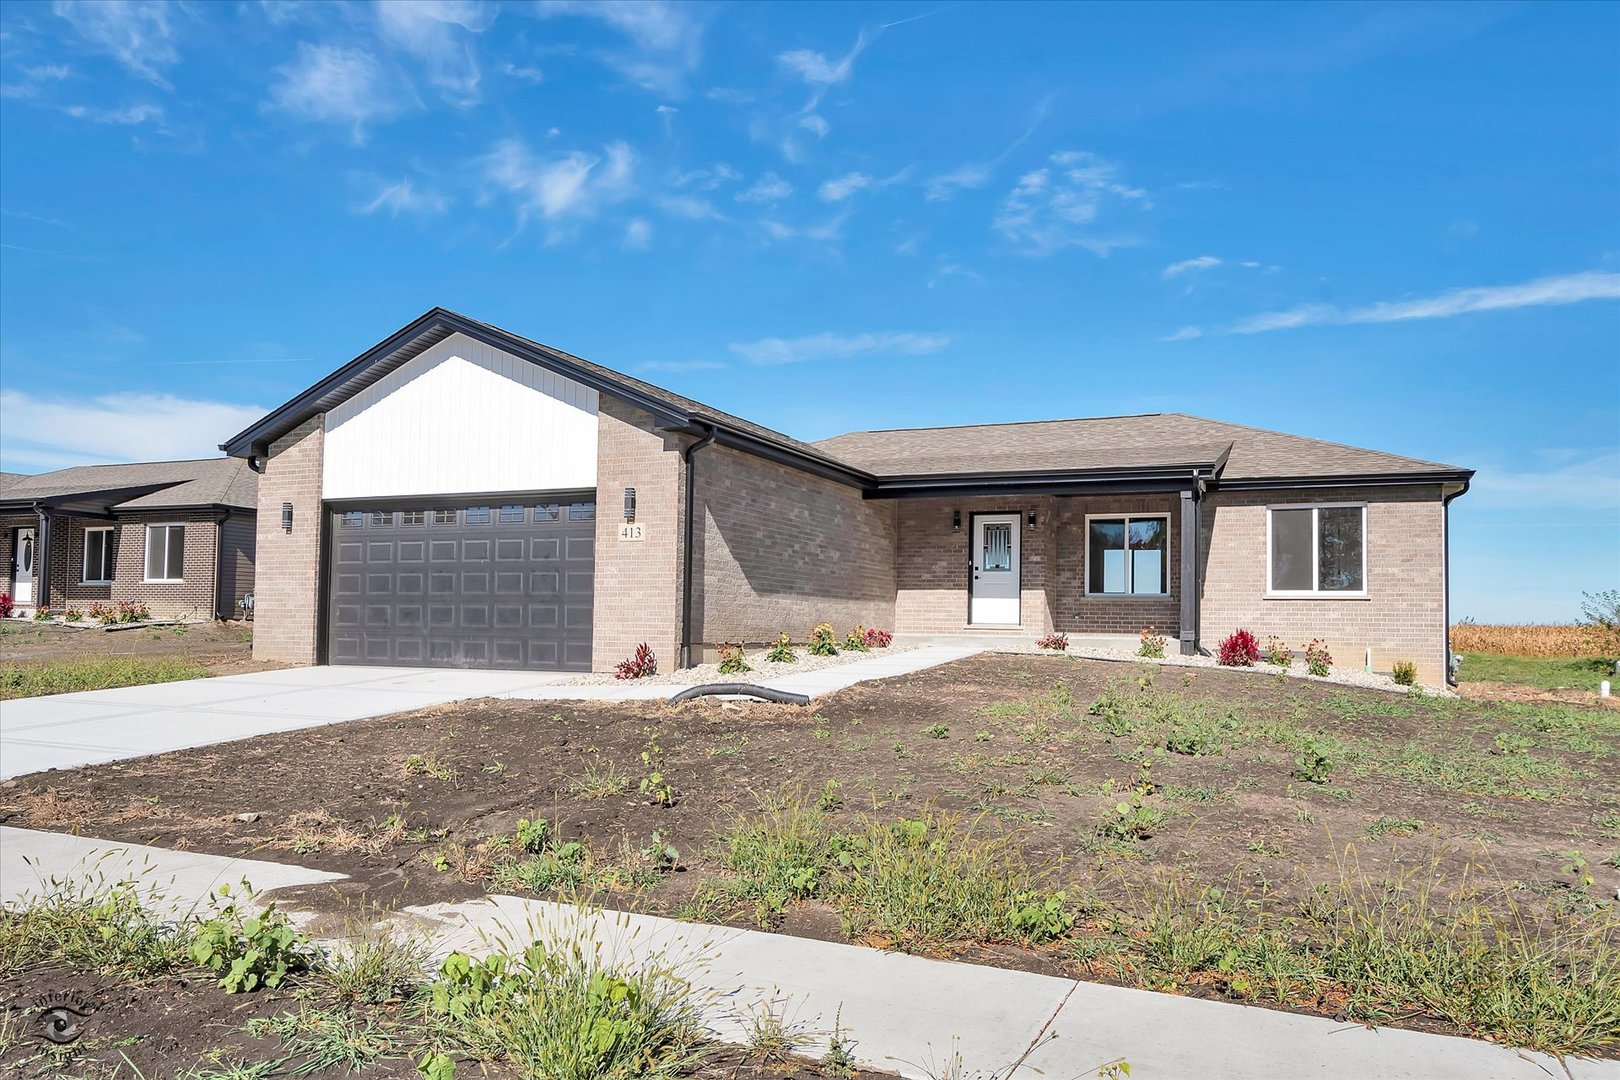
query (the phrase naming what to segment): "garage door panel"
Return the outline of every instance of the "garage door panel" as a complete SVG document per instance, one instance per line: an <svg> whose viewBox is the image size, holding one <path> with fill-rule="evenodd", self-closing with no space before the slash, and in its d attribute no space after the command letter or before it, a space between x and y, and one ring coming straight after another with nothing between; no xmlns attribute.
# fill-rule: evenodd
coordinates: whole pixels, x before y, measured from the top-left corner
<svg viewBox="0 0 1620 1080"><path fill-rule="evenodd" d="M359 512L334 512L328 611L328 659L333 663L590 670L591 617L594 576L594 521L588 508L567 503L522 507L490 498L494 511L481 506L448 509L404 506Z"/></svg>

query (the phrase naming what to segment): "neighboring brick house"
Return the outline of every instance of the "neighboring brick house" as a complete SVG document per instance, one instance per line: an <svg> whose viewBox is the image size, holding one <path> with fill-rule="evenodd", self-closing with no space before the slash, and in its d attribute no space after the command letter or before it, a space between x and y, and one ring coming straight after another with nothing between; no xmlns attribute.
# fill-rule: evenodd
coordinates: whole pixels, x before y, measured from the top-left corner
<svg viewBox="0 0 1620 1080"><path fill-rule="evenodd" d="M238 617L241 598L254 591L257 478L240 459L224 457L206 460L75 467L37 475L0 474L0 591L12 595L19 614L32 614L37 608L86 610L96 603L110 606L121 600L142 601L157 618L197 620Z"/></svg>
<svg viewBox="0 0 1620 1080"><path fill-rule="evenodd" d="M261 472L256 656L280 661L606 670L646 641L667 668L698 661L726 641L763 642L785 631L801 641L814 624L885 626L901 634L997 634L1026 638L1056 630L1083 637L1129 639L1151 626L1193 653L1240 626L1299 645L1321 636L1343 663L1414 661L1427 681L1439 681L1447 664L1447 504L1470 483L1470 470L1179 414L866 432L806 443L484 323L435 308L222 445Z"/></svg>

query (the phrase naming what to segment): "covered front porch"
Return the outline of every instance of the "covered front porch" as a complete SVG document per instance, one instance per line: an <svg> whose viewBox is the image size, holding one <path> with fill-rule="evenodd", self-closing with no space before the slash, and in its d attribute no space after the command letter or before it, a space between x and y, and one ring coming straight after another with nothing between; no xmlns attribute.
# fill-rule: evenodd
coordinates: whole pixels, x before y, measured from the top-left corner
<svg viewBox="0 0 1620 1080"><path fill-rule="evenodd" d="M1213 462L1199 470L1189 466L1177 476L1144 478L1011 478L1002 485L981 481L941 491L938 485L896 493L895 634L904 641L1031 642L1050 633L1066 633L1074 645L1135 651L1143 629L1162 635L1184 655L1199 651L1201 501Z"/></svg>

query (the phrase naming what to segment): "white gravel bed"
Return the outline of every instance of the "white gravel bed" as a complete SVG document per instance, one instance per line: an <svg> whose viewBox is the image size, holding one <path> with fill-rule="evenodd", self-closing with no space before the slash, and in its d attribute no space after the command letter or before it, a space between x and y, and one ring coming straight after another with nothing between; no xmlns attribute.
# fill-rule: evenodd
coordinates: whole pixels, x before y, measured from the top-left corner
<svg viewBox="0 0 1620 1080"><path fill-rule="evenodd" d="M1212 655L1185 655L1175 652L1178 643L1172 639L1167 644L1165 657L1161 659L1148 658L1123 650L1072 647L1066 652L1041 649L1031 644L1010 643L993 651L1049 655L1065 655L1076 658L1170 666L1212 668L1275 678L1288 677L1322 683L1329 683L1403 694L1415 692L1422 694L1442 696L1455 693L1451 688L1422 685L1407 687L1396 683L1391 676L1347 667L1334 667L1327 677L1312 676L1299 659L1285 669L1268 663L1263 659L1252 667L1222 667Z"/></svg>
<svg viewBox="0 0 1620 1080"><path fill-rule="evenodd" d="M726 682L762 683L772 679L803 672L832 668L877 656L904 653L920 646L914 645L893 645L884 649L874 649L869 652L841 651L835 657L811 656L803 645L794 647L798 660L794 663L776 663L766 660L766 649L744 650L745 661L754 671L732 674L720 674L718 662L672 671L665 671L661 659L659 674L634 680L618 680L612 672L596 672L581 675L553 685L562 686L606 685L663 685L682 686Z"/></svg>

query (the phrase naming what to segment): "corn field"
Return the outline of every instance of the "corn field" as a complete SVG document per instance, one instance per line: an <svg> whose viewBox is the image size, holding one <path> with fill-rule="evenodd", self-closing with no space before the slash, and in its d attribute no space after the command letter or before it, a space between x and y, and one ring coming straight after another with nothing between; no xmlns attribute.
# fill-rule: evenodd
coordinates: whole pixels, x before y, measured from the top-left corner
<svg viewBox="0 0 1620 1080"><path fill-rule="evenodd" d="M1458 653L1491 653L1527 657L1593 657L1608 655L1602 635L1593 628L1579 625L1489 625L1467 622L1451 626L1451 648Z"/></svg>

